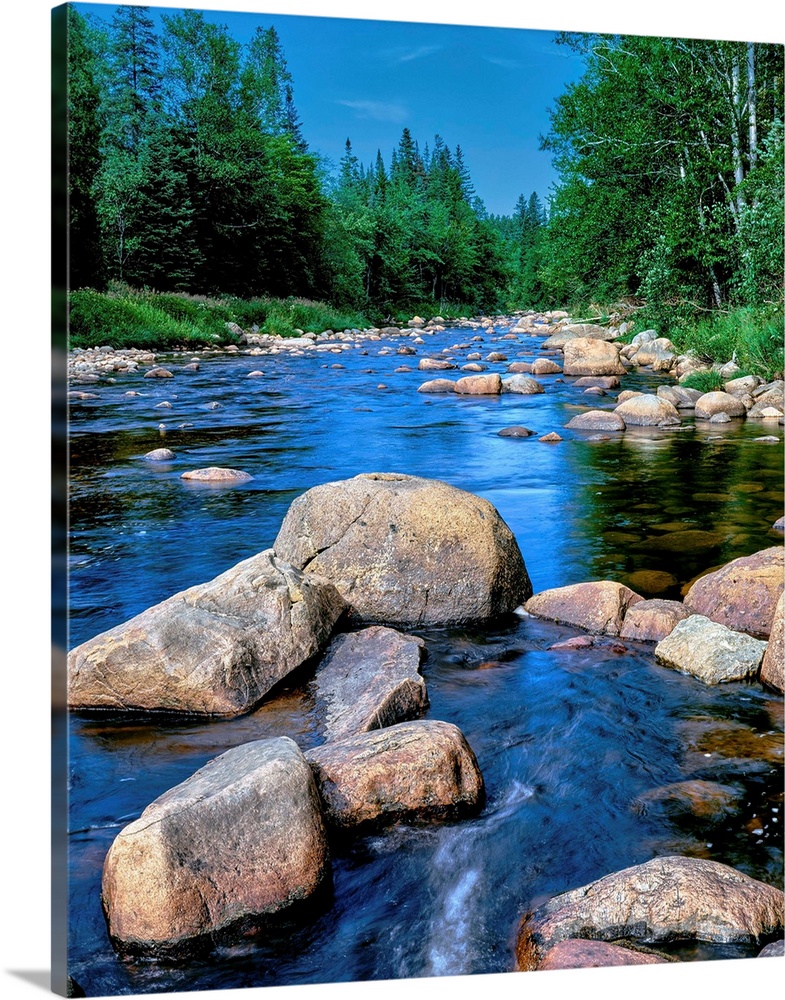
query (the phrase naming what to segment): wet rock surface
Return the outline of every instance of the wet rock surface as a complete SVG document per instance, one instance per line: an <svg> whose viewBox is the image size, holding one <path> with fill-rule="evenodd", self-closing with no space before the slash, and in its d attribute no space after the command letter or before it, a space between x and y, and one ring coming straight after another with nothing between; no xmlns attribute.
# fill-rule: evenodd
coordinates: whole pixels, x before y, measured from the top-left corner
<svg viewBox="0 0 785 1000"><path fill-rule="evenodd" d="M529 599L523 606L528 614L579 627L588 632L618 636L629 607L642 600L640 596L621 584L609 581L583 583L540 592Z"/></svg>

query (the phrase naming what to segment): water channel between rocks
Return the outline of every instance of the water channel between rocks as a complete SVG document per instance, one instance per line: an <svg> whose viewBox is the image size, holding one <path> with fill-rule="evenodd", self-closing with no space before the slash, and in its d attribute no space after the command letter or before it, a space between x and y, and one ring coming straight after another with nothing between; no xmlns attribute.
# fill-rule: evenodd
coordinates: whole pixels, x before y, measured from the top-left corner
<svg viewBox="0 0 785 1000"><path fill-rule="evenodd" d="M602 642L592 649L548 651L575 630L515 615L486 627L417 630L427 643L428 717L458 724L478 757L488 801L476 819L423 827L401 826L346 842L333 850L333 889L328 908L306 923L181 966L119 960L109 944L100 904L100 867L114 836L155 798L220 752L249 740L288 734L304 749L317 743L305 675L292 677L252 714L227 723L107 714L74 716L70 723L70 972L89 995L99 995L509 971L519 918L534 904L618 869L669 853L719 860L765 882L782 886L782 699L753 682L710 686L655 664L651 644ZM771 421L694 422L686 411L679 429L636 428L597 442L563 427L582 408L612 407L616 393L594 399L558 376L539 376L544 394L471 397L417 393L431 373L416 371L417 357L397 356L395 340L300 356L199 355L199 371L181 370L189 355L158 358L176 374L172 380L144 379L142 370L88 387L98 398L75 402L70 409L70 646L74 646L187 587L203 582L272 544L290 502L311 486L371 471L396 471L440 479L492 501L518 539L535 591L588 580L615 579L646 596L675 597L698 573L782 541L770 527L783 513L782 427ZM476 331L452 330L427 337L418 357L463 343L449 354L461 365L470 351L503 350L511 362L539 354L541 339L471 341ZM648 791L691 779L710 779L733 790L721 807L646 797ZM230 487L182 481L181 472L213 465L246 470L254 480ZM679 950L680 959L746 957L756 949L702 946ZM668 376L628 374L621 387L655 390ZM171 463L147 463L143 454L164 445L177 454ZM527 439L499 437L500 428L521 424L538 433ZM542 444L537 436L556 430L565 440ZM777 445L753 440L775 433ZM504 374L506 363L487 364Z"/></svg>

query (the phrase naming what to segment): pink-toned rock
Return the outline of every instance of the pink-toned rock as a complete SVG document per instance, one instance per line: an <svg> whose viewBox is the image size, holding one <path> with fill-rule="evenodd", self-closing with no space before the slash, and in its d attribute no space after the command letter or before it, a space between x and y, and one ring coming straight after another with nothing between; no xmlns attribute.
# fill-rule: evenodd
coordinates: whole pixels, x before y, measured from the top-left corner
<svg viewBox="0 0 785 1000"><path fill-rule="evenodd" d="M308 751L305 756L312 768L321 796L325 818L333 827L346 828L394 822L461 818L476 813L484 802L484 782L474 754L460 730L451 724L433 719L403 723L335 741Z"/></svg>
<svg viewBox="0 0 785 1000"><path fill-rule="evenodd" d="M526 918L519 932L517 947L518 968L525 970L537 968L543 954L560 941L581 936L599 940L639 939L649 942L694 939L718 943L759 941L769 939L780 933L783 926L783 893L781 889L756 880L724 864L692 857L670 856L657 858L606 876L589 884L554 897Z"/></svg>
<svg viewBox="0 0 785 1000"><path fill-rule="evenodd" d="M773 546L746 557L735 559L718 570L699 578L687 592L683 602L690 611L705 616L732 629L760 638L768 638L777 603L785 587L785 551L782 546Z"/></svg>
<svg viewBox="0 0 785 1000"><path fill-rule="evenodd" d="M526 362L513 362L507 367L507 372L511 374L530 374L532 371L533 365Z"/></svg>
<svg viewBox="0 0 785 1000"><path fill-rule="evenodd" d="M768 644L761 667L760 679L764 684L781 692L785 691L785 594L782 594L778 601L771 627Z"/></svg>
<svg viewBox="0 0 785 1000"><path fill-rule="evenodd" d="M461 366L461 371L477 373L484 372L482 371L486 370L484 365L477 363L469 363Z"/></svg>
<svg viewBox="0 0 785 1000"><path fill-rule="evenodd" d="M620 346L603 340L591 338L579 338L574 340L568 340L564 345L564 360L563 371L565 375L615 375L622 374L626 371L619 359Z"/></svg>
<svg viewBox="0 0 785 1000"><path fill-rule="evenodd" d="M162 367L155 367L144 373L144 378L174 378L173 373Z"/></svg>
<svg viewBox="0 0 785 1000"><path fill-rule="evenodd" d="M688 617L690 613L681 602L661 599L643 600L629 608L625 616L620 634L621 638L648 641L659 641L669 635L678 622Z"/></svg>
<svg viewBox="0 0 785 1000"><path fill-rule="evenodd" d="M576 636L555 643L548 648L551 650L555 650L568 649L566 650L591 648L594 644L593 639L589 636Z"/></svg>
<svg viewBox="0 0 785 1000"><path fill-rule="evenodd" d="M502 381L499 373L492 373L485 375L480 375L466 376L458 379L454 386L454 392L461 394L484 395L497 395L502 392Z"/></svg>
<svg viewBox="0 0 785 1000"><path fill-rule="evenodd" d="M624 421L615 411L597 410L589 410L572 418L564 427L571 429L594 431L622 431L626 428Z"/></svg>
<svg viewBox="0 0 785 1000"><path fill-rule="evenodd" d="M618 636L627 610L632 605L644 599L623 585L612 581L599 581L576 584L544 591L534 595L525 603L524 608L531 615L579 627L588 632Z"/></svg>
<svg viewBox="0 0 785 1000"><path fill-rule="evenodd" d="M695 403L695 419L708 419L720 413L725 413L731 418L745 416L747 411L740 399L729 393L722 391L704 393Z"/></svg>
<svg viewBox="0 0 785 1000"><path fill-rule="evenodd" d="M675 406L664 399L652 394L642 394L642 395L630 398L615 407L615 411L624 421L626 425L645 426L675 425L680 423L681 419Z"/></svg>
<svg viewBox="0 0 785 1000"><path fill-rule="evenodd" d="M667 960L651 953L606 942L573 938L559 942L549 949L537 967L538 971L561 969L596 968L633 965L667 964Z"/></svg>
<svg viewBox="0 0 785 1000"><path fill-rule="evenodd" d="M617 396L617 404L623 403L631 399L642 396L643 394L642 392L631 390L624 390Z"/></svg>
<svg viewBox="0 0 785 1000"><path fill-rule="evenodd" d="M183 473L180 478L187 480L206 482L230 482L237 483L251 481L254 477L244 471L227 468L215 467L209 467L207 468L193 470Z"/></svg>
<svg viewBox="0 0 785 1000"><path fill-rule="evenodd" d="M491 352L486 356L485 360L489 362L503 362L508 360L508 356L500 352Z"/></svg>
<svg viewBox="0 0 785 1000"><path fill-rule="evenodd" d="M550 432L537 439L541 442L548 443L555 443L560 442L564 439L556 432Z"/></svg>
<svg viewBox="0 0 785 1000"><path fill-rule="evenodd" d="M424 393L449 393L455 391L455 382L448 379L434 379L421 384L417 391Z"/></svg>

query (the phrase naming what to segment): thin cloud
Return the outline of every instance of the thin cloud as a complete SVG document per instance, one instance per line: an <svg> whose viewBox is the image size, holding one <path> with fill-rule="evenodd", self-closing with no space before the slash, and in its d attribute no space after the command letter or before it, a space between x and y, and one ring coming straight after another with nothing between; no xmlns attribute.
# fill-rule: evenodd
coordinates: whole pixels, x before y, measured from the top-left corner
<svg viewBox="0 0 785 1000"><path fill-rule="evenodd" d="M523 64L518 60L495 56L483 56L485 61L501 68L513 70L524 69Z"/></svg>
<svg viewBox="0 0 785 1000"><path fill-rule="evenodd" d="M406 120L408 116L408 112L406 108L398 104L380 102L365 100L342 100L336 102L355 111L357 118L400 123Z"/></svg>
<svg viewBox="0 0 785 1000"><path fill-rule="evenodd" d="M395 63L401 63L413 61L420 59L426 58L440 51L444 47L441 45L428 45L418 47L414 49L407 49L400 47L392 49L386 50L384 54L389 60Z"/></svg>

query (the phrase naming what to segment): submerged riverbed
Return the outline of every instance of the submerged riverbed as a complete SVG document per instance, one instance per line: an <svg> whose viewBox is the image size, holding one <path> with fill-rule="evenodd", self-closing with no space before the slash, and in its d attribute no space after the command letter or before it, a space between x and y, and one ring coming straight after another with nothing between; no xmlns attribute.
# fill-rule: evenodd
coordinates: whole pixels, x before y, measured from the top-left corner
<svg viewBox="0 0 785 1000"><path fill-rule="evenodd" d="M458 724L478 757L488 801L479 817L462 823L394 828L334 848L332 898L306 923L181 966L119 960L109 944L100 905L100 866L113 839L149 802L225 749L253 739L289 734L304 749L317 742L305 674L289 680L255 712L229 723L85 713L70 722L71 974L90 995L509 971L519 918L545 898L654 856L678 853L721 861L765 882L782 885L782 699L754 682L711 687L655 664L651 644L605 641L590 649L548 651L575 630L513 615L488 627L417 630L427 643L428 717ZM593 579L618 579L646 597L676 597L698 573L782 541L771 525L783 514L783 430L774 421L694 422L686 412L678 429L636 428L594 442L563 427L583 407L612 406L616 393L594 399L558 376L539 376L544 394L471 397L417 393L430 374L415 370L419 357L461 344L446 355L461 365L471 351L503 350L510 362L488 364L489 372L538 354L541 338L472 341L475 331L450 330L428 336L415 357L395 354L402 341L366 341L334 353L266 356L199 354L199 371L182 370L190 356L158 357L176 377L144 380L142 370L87 387L99 397L73 403L70 415L70 643L71 647L271 545L291 501L311 486L371 471L394 471L437 478L484 497L495 505L518 539L535 591ZM720 782L731 790L722 808L700 808L646 793L695 778ZM181 472L213 465L245 470L255 478L231 487L183 481ZM681 959L744 957L755 948L692 946L678 952ZM621 387L656 389L668 376L628 374ZM145 453L163 445L176 453L170 464L144 461ZM524 425L537 433L526 439L498 436L509 425ZM537 440L551 430L565 438L554 445ZM754 440L775 433L777 445Z"/></svg>

